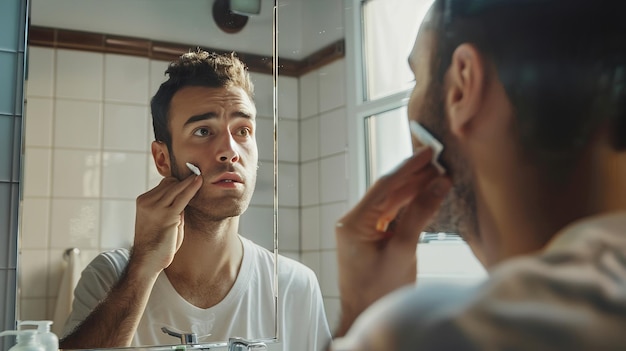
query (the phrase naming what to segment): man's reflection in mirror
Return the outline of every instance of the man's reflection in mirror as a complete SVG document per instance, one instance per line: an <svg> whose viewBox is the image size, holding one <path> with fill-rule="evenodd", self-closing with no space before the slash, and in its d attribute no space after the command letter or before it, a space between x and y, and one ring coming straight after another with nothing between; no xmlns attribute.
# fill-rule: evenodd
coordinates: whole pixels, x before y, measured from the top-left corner
<svg viewBox="0 0 626 351"><path fill-rule="evenodd" d="M249 205L255 187L258 159L256 136L256 110L253 98L253 86L246 67L234 54L220 55L199 50L182 55L165 70L168 77L151 100L151 108L155 138L151 150L156 168L164 178L157 186L137 198L134 243L131 250L119 249L100 254L85 269L75 290L73 308L60 343L61 348L97 348L181 343L177 339L163 332L163 326L177 333L196 333L199 342L223 341L236 336L252 339L274 337L276 317L284 350L320 350L330 337L317 278L310 268L280 255L278 262L278 316L274 304L274 254L238 234L239 219ZM187 163L197 166L201 175L193 174Z"/></svg>
<svg viewBox="0 0 626 351"><path fill-rule="evenodd" d="M342 314L338 337L332 348L336 351L361 350L624 350L626 343L626 45L626 2L610 0L436 0L420 29L409 62L417 81L407 106L409 120L420 123L445 145L440 160L448 172L442 176L432 164L432 150L423 147L415 149L415 155L376 183L336 227ZM424 231L461 233L490 275L481 285L468 287L461 284L419 284L415 288L418 236ZM379 220L395 225L377 227Z"/></svg>

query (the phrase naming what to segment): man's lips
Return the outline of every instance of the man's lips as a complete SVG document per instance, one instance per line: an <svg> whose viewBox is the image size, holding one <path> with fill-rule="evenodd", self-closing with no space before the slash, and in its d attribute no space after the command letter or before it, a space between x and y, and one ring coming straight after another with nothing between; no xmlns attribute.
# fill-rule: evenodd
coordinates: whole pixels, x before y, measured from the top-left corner
<svg viewBox="0 0 626 351"><path fill-rule="evenodd" d="M230 172L221 175L213 181L212 180L212 184L227 183L244 183L242 178L236 173Z"/></svg>

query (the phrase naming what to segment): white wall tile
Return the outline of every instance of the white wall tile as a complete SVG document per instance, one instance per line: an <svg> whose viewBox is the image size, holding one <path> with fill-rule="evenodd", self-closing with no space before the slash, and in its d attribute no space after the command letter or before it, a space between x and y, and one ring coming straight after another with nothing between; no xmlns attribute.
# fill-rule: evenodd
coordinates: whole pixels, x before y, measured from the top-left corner
<svg viewBox="0 0 626 351"><path fill-rule="evenodd" d="M278 114L281 119L288 119L297 120L299 115L298 90L298 79L294 77L279 77L278 82Z"/></svg>
<svg viewBox="0 0 626 351"><path fill-rule="evenodd" d="M23 249L20 253L20 274L19 278L21 291L22 296L28 298L36 297L41 298L46 297L47 288L48 264L48 254L46 250L41 250Z"/></svg>
<svg viewBox="0 0 626 351"><path fill-rule="evenodd" d="M300 160L304 162L316 159L320 156L320 120L318 116L314 116L300 121Z"/></svg>
<svg viewBox="0 0 626 351"><path fill-rule="evenodd" d="M163 180L163 176L159 174L155 164L154 165L154 160L151 153L146 156L147 174L147 182L146 191L155 187Z"/></svg>
<svg viewBox="0 0 626 351"><path fill-rule="evenodd" d="M300 185L301 191L301 205L304 206L315 205L319 204L319 192L320 188L319 177L319 161L313 161L301 164L301 181Z"/></svg>
<svg viewBox="0 0 626 351"><path fill-rule="evenodd" d="M100 249L104 250L120 248L131 248L134 239L135 225L136 202L133 200L101 200L101 212L102 210L100 237Z"/></svg>
<svg viewBox="0 0 626 351"><path fill-rule="evenodd" d="M250 75L252 82L254 85L254 100L257 110L257 117L273 117L273 80L272 75L251 72Z"/></svg>
<svg viewBox="0 0 626 351"><path fill-rule="evenodd" d="M67 266L64 256L65 251L70 248L69 247L65 249L58 248L56 249L49 249L48 254L48 272L47 297L58 296L61 281L64 270ZM80 267L84 267L82 263Z"/></svg>
<svg viewBox="0 0 626 351"><path fill-rule="evenodd" d="M320 254L320 267L321 271L320 280L320 286L324 297L339 297L338 278L337 258L337 254L335 250L331 251L322 251Z"/></svg>
<svg viewBox="0 0 626 351"><path fill-rule="evenodd" d="M302 252L301 256L302 258L302 263L309 267L310 268L314 271L317 277L317 278L319 282L321 272L320 253L319 251L315 251L311 252Z"/></svg>
<svg viewBox="0 0 626 351"><path fill-rule="evenodd" d="M348 195L347 162L346 154L340 154L338 155L322 159L320 160L320 202L325 203L346 200Z"/></svg>
<svg viewBox="0 0 626 351"><path fill-rule="evenodd" d="M341 304L339 298L329 297L324 297L324 302L325 310L330 329L331 331L335 331L339 326L339 321L341 313Z"/></svg>
<svg viewBox="0 0 626 351"><path fill-rule="evenodd" d="M347 204L342 202L343 203L337 203L325 205L322 205L320 209L320 247L323 249L332 249L336 248L335 232L335 228L337 220L345 215L347 211Z"/></svg>
<svg viewBox="0 0 626 351"><path fill-rule="evenodd" d="M315 115L319 113L319 70L315 70L304 75L299 78L299 96L300 118L306 118Z"/></svg>
<svg viewBox="0 0 626 351"><path fill-rule="evenodd" d="M255 189L251 201L251 205L262 205L273 206L274 190L273 191L274 178L274 174L273 165L271 161L266 162L261 162L257 171L257 177Z"/></svg>
<svg viewBox="0 0 626 351"><path fill-rule="evenodd" d="M50 255L49 262L48 293L48 297L54 297L52 308L49 308L52 312L51 316L53 316L54 308L54 304L56 304L56 298L59 292L63 274L68 265L64 257L64 253L69 247L62 249L58 248L49 250ZM78 257L78 262L75 264L79 265L81 271L83 269L101 252L99 249L86 249L82 248Z"/></svg>
<svg viewBox="0 0 626 351"><path fill-rule="evenodd" d="M273 208L269 207L250 206L242 216L241 216L239 228L239 232L242 236L251 240L261 246L269 250L273 250Z"/></svg>
<svg viewBox="0 0 626 351"><path fill-rule="evenodd" d="M345 78L345 59L340 59L319 69L319 104L320 112L325 112L345 105L345 89L346 85Z"/></svg>
<svg viewBox="0 0 626 351"><path fill-rule="evenodd" d="M148 110L147 115L148 116L146 121L147 123L148 138L148 142L150 143L155 140L154 127L153 129L151 110L151 106L149 105L147 106ZM147 147L148 148L148 152L150 152L151 148L149 144Z"/></svg>
<svg viewBox="0 0 626 351"><path fill-rule="evenodd" d="M298 165L284 163L280 162L278 166L278 192L279 206L291 206L295 207L300 205L300 186L299 169Z"/></svg>
<svg viewBox="0 0 626 351"><path fill-rule="evenodd" d="M150 151L150 146L148 139L149 129L146 127L148 123L148 107L144 106L109 103L104 104L104 122L103 145L105 150L141 151L146 152Z"/></svg>
<svg viewBox="0 0 626 351"><path fill-rule="evenodd" d="M320 156L322 157L346 151L347 149L347 143L346 112L344 108L339 108L320 115L320 124L319 129L320 143Z"/></svg>
<svg viewBox="0 0 626 351"><path fill-rule="evenodd" d="M300 251L300 221L299 210L294 208L279 208L278 213L278 240L280 250L296 251Z"/></svg>
<svg viewBox="0 0 626 351"><path fill-rule="evenodd" d="M99 200L89 199L52 199L51 224L51 248L63 249L75 247L82 249L97 249L99 242L100 214L100 205Z"/></svg>
<svg viewBox="0 0 626 351"><path fill-rule="evenodd" d="M299 160L299 145L298 126L298 122L293 120L281 119L278 124L278 157L279 161L298 162Z"/></svg>
<svg viewBox="0 0 626 351"><path fill-rule="evenodd" d="M50 207L50 200L46 198L45 199L35 198L24 198L22 205L21 224L21 249L47 249L49 242L49 229Z"/></svg>
<svg viewBox="0 0 626 351"><path fill-rule="evenodd" d="M273 120L269 118L265 117L260 117L256 119L256 138L259 156L259 160L272 162L273 158L274 158L273 151L274 146L273 141Z"/></svg>
<svg viewBox="0 0 626 351"><path fill-rule="evenodd" d="M43 149L26 147L24 162L23 178L24 184L23 188L24 192L24 196L50 196L51 190L51 183L50 174L52 153L50 149Z"/></svg>
<svg viewBox="0 0 626 351"><path fill-rule="evenodd" d="M72 148L99 149L101 146L102 124L102 104L98 102L57 99L55 104L54 121L54 146L63 148L66 147Z"/></svg>
<svg viewBox="0 0 626 351"><path fill-rule="evenodd" d="M318 250L320 249L320 213L319 206L313 206L311 207L305 207L301 209L301 246L303 251Z"/></svg>
<svg viewBox="0 0 626 351"><path fill-rule="evenodd" d="M169 61L154 60L150 60L149 68L150 72L150 84L149 97L152 98L156 93L161 84L167 80L168 76L165 75L165 72L169 64Z"/></svg>
<svg viewBox="0 0 626 351"><path fill-rule="evenodd" d="M47 298L22 298L20 308L20 320L49 320L46 314L47 308ZM24 273L20 272L22 274Z"/></svg>
<svg viewBox="0 0 626 351"><path fill-rule="evenodd" d="M107 152L103 152L102 159L102 197L107 198L136 199L137 196L145 192L146 186L146 171L147 167L145 154L141 153Z"/></svg>
<svg viewBox="0 0 626 351"><path fill-rule="evenodd" d="M26 93L29 100L32 96L49 97L53 97L54 81L55 53L54 49L29 46L28 61L28 74L27 89Z"/></svg>
<svg viewBox="0 0 626 351"><path fill-rule="evenodd" d="M53 320L54 318L55 309L56 309L57 296L53 296L55 297L49 297L46 299L47 305L46 312L46 316L44 320Z"/></svg>
<svg viewBox="0 0 626 351"><path fill-rule="evenodd" d="M54 149L53 156L54 161L52 167L53 171L52 194L53 197L96 197L100 196L100 171L101 173L100 160L101 155L99 151L69 150L65 149Z"/></svg>
<svg viewBox="0 0 626 351"><path fill-rule="evenodd" d="M26 105L26 109L24 117L25 129L25 139L24 141L26 146L52 147L53 101L51 98L45 98L29 97Z"/></svg>
<svg viewBox="0 0 626 351"><path fill-rule="evenodd" d="M148 94L149 90L149 77L150 73L149 66L149 59L125 55L109 54L105 54L105 70L104 74L105 80L105 92L104 97L106 101L113 101L146 104L149 100Z"/></svg>
<svg viewBox="0 0 626 351"><path fill-rule="evenodd" d="M56 97L78 99L101 100L103 91L103 54L73 50L67 50L57 49L56 74Z"/></svg>

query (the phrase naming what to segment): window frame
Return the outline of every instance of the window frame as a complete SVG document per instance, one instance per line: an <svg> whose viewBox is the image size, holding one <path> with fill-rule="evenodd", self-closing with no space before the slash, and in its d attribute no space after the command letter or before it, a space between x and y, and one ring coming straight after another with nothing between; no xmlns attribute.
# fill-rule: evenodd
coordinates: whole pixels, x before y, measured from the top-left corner
<svg viewBox="0 0 626 351"><path fill-rule="evenodd" d="M368 0L344 0L345 9L346 61L354 64L348 64L346 74L346 105L348 129L348 166L350 177L348 196L348 203L351 208L362 198L368 188L367 175L369 164L367 152L366 127L366 118L370 116L407 106L412 88L380 98L368 100L367 94L365 57L363 40L362 7ZM443 273L427 274L421 273L422 278L451 279L458 280L459 278L482 279L486 273L483 269L465 241L456 234L452 233L426 233L421 237L418 249L429 251L442 249L447 253L453 253L460 249L467 249L467 260L462 263L467 264L476 264L481 267L475 272L459 275ZM437 263L432 261L428 266ZM418 253L418 260L422 255Z"/></svg>
<svg viewBox="0 0 626 351"><path fill-rule="evenodd" d="M353 65L347 65L346 78L348 88L346 94L346 108L348 124L348 148L350 157L348 158L351 182L349 183L348 200L350 206L356 205L367 189L367 171L368 161L366 150L365 126L367 117L403 107L408 105L409 95L412 88L376 99L368 100L367 95L365 76L366 72L363 40L362 5L369 0L344 0L345 10L346 61L354 63Z"/></svg>

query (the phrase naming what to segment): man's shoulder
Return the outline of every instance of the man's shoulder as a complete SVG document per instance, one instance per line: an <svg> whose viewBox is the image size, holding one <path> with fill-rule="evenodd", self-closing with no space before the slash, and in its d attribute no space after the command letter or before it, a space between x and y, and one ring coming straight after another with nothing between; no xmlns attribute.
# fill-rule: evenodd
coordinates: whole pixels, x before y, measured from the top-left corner
<svg viewBox="0 0 626 351"><path fill-rule="evenodd" d="M123 272L128 264L130 256L130 250L123 248L100 252L87 266L85 270L90 270L98 272L110 272L119 277Z"/></svg>

